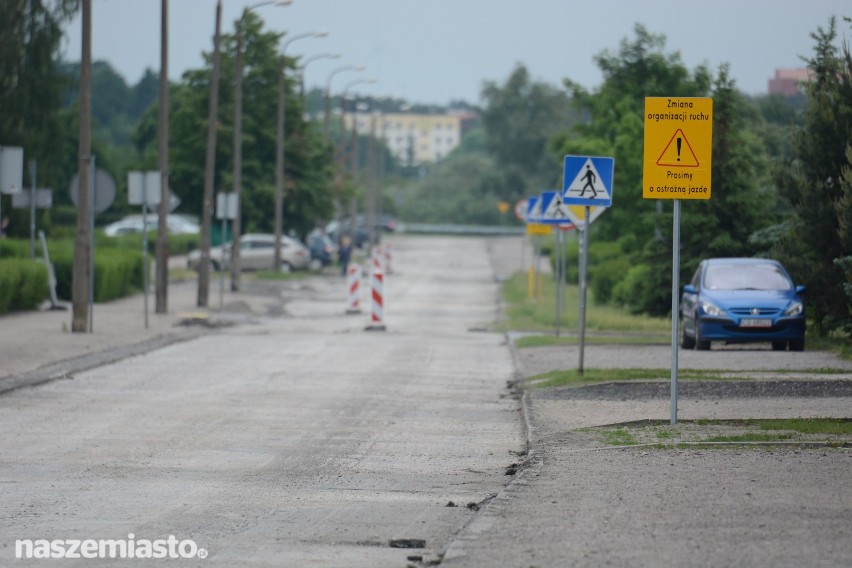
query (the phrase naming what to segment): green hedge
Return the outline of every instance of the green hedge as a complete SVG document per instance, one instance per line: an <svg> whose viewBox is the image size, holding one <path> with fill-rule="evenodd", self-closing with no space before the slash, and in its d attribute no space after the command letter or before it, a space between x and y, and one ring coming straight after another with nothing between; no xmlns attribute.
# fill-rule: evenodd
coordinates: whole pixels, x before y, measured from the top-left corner
<svg viewBox="0 0 852 568"><path fill-rule="evenodd" d="M95 302L104 302L123 297L142 289L143 285L143 259L141 235L128 235L112 238L96 233L95 246ZM50 239L48 243L50 259L54 266L57 283L56 290L58 298L69 301L72 297L74 242L73 237L64 239ZM29 259L29 239L1 239L0 244L0 260ZM177 255L198 247L198 235L169 236L170 254ZM153 234L149 244L149 264L154 262L154 241L157 235ZM41 246L37 242L37 254L41 257ZM45 272L44 283L47 292L47 277ZM31 309L16 306L14 309Z"/></svg>
<svg viewBox="0 0 852 568"><path fill-rule="evenodd" d="M133 251L117 248L95 248L95 283L94 298L96 302L104 302L126 296L141 289L143 285L143 256L141 251ZM62 246L50 251L57 281L57 296L61 299L72 300L73 262L73 246Z"/></svg>
<svg viewBox="0 0 852 568"><path fill-rule="evenodd" d="M590 243L588 266L588 280L596 301L602 304L611 302L614 288L623 281L631 267L629 257L618 242L604 241L597 241L593 239ZM579 278L579 250L578 241L571 239L566 249L566 281L576 283ZM551 254L551 263L555 270L556 262L556 253L554 249Z"/></svg>
<svg viewBox="0 0 852 568"><path fill-rule="evenodd" d="M36 308L41 302L49 297L47 270L46 266L41 262L24 259L8 258L0 258L0 314L12 311L29 310Z"/></svg>

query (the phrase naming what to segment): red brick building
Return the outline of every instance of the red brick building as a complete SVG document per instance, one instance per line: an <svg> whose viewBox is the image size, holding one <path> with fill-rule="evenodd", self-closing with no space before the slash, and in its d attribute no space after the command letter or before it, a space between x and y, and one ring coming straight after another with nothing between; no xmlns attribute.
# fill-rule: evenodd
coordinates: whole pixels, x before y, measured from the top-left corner
<svg viewBox="0 0 852 568"><path fill-rule="evenodd" d="M768 81L768 93L781 95L787 97L796 96L802 92L801 83L809 80L812 75L812 71L806 68L797 68L793 69L776 69L774 78Z"/></svg>

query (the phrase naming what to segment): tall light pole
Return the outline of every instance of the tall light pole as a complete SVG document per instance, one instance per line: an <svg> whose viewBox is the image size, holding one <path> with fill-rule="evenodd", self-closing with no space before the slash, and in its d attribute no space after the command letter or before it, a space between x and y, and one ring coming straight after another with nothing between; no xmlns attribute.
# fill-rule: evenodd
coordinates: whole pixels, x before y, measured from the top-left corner
<svg viewBox="0 0 852 568"><path fill-rule="evenodd" d="M339 53L322 53L307 58L301 62L300 69L300 96L302 101L303 109L305 106L305 88L304 79L306 67L312 62L323 59L339 59L342 55Z"/></svg>
<svg viewBox="0 0 852 568"><path fill-rule="evenodd" d="M345 144L346 124L345 120L346 110L346 97L349 90L353 87L360 84L376 84L377 78L359 78L348 83L341 91L340 99L342 123L341 137L338 168L342 179L345 168L345 157L343 149ZM357 144L357 115L353 114L351 160L351 173L354 179L357 173L357 153L358 149ZM337 194L337 219L338 233L342 235L342 220L344 208L344 204L342 198L342 188L339 188ZM350 215L350 222L348 231L350 238L354 237L355 225L355 197L352 196L349 203Z"/></svg>
<svg viewBox="0 0 852 568"><path fill-rule="evenodd" d="M82 43L80 72L78 165L79 171L78 175L79 185L77 207L77 219L73 268L72 301L72 332L89 332L89 288L91 276L89 271L91 254L89 229L90 201L94 197L90 195L91 141L91 35L92 9L91 0L82 0Z"/></svg>
<svg viewBox="0 0 852 568"><path fill-rule="evenodd" d="M324 135L328 138L329 130L330 98L331 84L333 77L339 73L350 70L359 72L364 70L365 66L351 64L342 66L332 71L329 75L327 79L325 94L324 130Z"/></svg>
<svg viewBox="0 0 852 568"><path fill-rule="evenodd" d="M222 3L218 0L216 9L216 13L209 102L207 132L204 186L201 217L200 261L198 275L197 307L207 307L209 298L210 255L211 237L211 220L213 205L213 191L215 167L216 137L220 64L220 38Z"/></svg>
<svg viewBox="0 0 852 568"><path fill-rule="evenodd" d="M169 114L168 83L168 0L161 0L161 58L159 84L158 119L157 137L158 141L158 167L160 175L160 184L161 192L158 213L158 224L155 254L156 259L155 290L156 303L154 311L158 314L166 314L168 310L168 260L169 256L167 223L169 206L168 170L169 166L168 155L169 126L168 121Z"/></svg>
<svg viewBox="0 0 852 568"><path fill-rule="evenodd" d="M274 270L280 270L282 265L281 244L283 220L283 200L285 177L284 143L285 131L285 104L286 82L285 78L286 62L286 49L293 42L300 39L311 37L326 37L329 32L307 32L301 34L297 34L283 42L279 59L278 82L278 98L277 121L275 171L274 229L275 233Z"/></svg>
<svg viewBox="0 0 852 568"><path fill-rule="evenodd" d="M283 7L292 4L293 0L267 0L246 7L236 23L236 44L234 94L233 168L233 191L236 197L236 209L232 223L231 264L232 268L231 283L231 291L239 291L241 270L239 239L241 234L241 216L242 132L242 97L243 65L242 34L242 25L249 12L257 8L270 5Z"/></svg>

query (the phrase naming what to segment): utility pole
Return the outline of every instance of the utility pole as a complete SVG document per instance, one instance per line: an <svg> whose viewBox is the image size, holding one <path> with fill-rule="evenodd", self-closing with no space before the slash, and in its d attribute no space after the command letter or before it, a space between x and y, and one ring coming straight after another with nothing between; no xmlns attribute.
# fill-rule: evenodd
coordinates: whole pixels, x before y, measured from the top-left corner
<svg viewBox="0 0 852 568"><path fill-rule="evenodd" d="M75 249L73 265L72 300L72 332L87 332L89 328L89 284L91 276L89 272L91 256L89 228L90 220L90 193L91 129L91 0L82 0L82 45L80 75L80 93L78 163L78 175L79 185L77 205L77 222L75 238Z"/></svg>
<svg viewBox="0 0 852 568"><path fill-rule="evenodd" d="M279 66L277 76L278 86L276 133L275 180L274 205L274 227L275 241L273 270L279 271L282 262L281 241L283 229L283 199L285 178L284 163L285 108L285 92L286 86L285 75L286 61L283 52L279 57Z"/></svg>
<svg viewBox="0 0 852 568"><path fill-rule="evenodd" d="M354 112L353 115L352 144L351 165L351 172L353 183L355 188L359 187L359 150L358 139L357 116ZM350 198L349 205L349 221L347 233L352 243L355 243L355 228L357 221L357 196L353 194ZM342 226L338 226L338 237L342 235Z"/></svg>
<svg viewBox="0 0 852 568"><path fill-rule="evenodd" d="M370 250L378 244L378 237L376 233L376 186L377 182L376 131L376 114L372 115L370 125L370 136L368 145L367 202L366 221Z"/></svg>
<svg viewBox="0 0 852 568"><path fill-rule="evenodd" d="M218 104L221 17L222 7L221 0L217 1L214 41L213 66L211 78L205 168L204 192L202 206L202 218L200 252L201 256L199 267L197 307L207 307L209 298L210 257L211 235L211 220L213 205L213 189L214 183Z"/></svg>
<svg viewBox="0 0 852 568"><path fill-rule="evenodd" d="M169 250L167 221L169 212L169 189L168 185L169 171L168 143L169 139L169 108L168 85L168 0L161 0L161 54L159 96L158 131L158 167L160 174L161 195L158 213L158 229L156 245L156 273L155 277L156 301L155 313L166 314L168 310L168 270Z"/></svg>
<svg viewBox="0 0 852 568"><path fill-rule="evenodd" d="M234 91L233 161L233 192L236 197L236 210L232 221L231 272L231 291L238 291L240 287L241 264L240 260L240 249L238 240L241 234L241 223L242 147L242 86L243 82L242 23L249 11L247 6L236 24L236 45Z"/></svg>

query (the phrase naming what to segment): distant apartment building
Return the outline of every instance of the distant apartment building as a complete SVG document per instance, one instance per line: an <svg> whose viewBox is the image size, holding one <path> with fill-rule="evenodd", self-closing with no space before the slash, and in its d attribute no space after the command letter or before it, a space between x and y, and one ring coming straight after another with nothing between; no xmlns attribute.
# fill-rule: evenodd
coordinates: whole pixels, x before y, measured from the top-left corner
<svg viewBox="0 0 852 568"><path fill-rule="evenodd" d="M345 118L346 129L351 130L354 123L358 133L362 135L369 135L372 131L377 137L382 138L393 156L404 166L416 166L439 161L448 155L460 142L466 126L475 116L469 113L429 114L356 112L347 114Z"/></svg>
<svg viewBox="0 0 852 568"><path fill-rule="evenodd" d="M790 97L796 96L802 92L801 83L806 82L811 78L812 74L811 70L804 68L796 68L792 69L776 69L774 78L768 81L768 92L770 95L775 94Z"/></svg>

